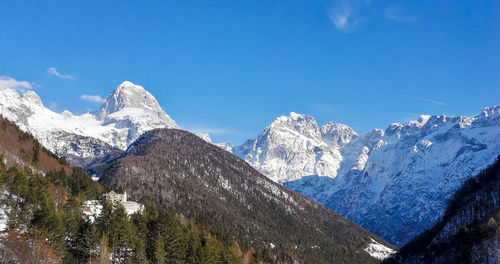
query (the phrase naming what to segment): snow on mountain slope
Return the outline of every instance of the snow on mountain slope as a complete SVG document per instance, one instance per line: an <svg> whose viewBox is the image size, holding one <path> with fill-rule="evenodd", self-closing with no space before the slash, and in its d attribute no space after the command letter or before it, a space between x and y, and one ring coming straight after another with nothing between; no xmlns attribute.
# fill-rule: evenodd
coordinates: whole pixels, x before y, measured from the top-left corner
<svg viewBox="0 0 500 264"><path fill-rule="evenodd" d="M229 152L232 152L234 147L234 145L232 143L228 142L225 142L221 143L217 143L213 144Z"/></svg>
<svg viewBox="0 0 500 264"><path fill-rule="evenodd" d="M141 86L125 81L115 89L105 100L98 111L77 116L68 111L58 114L45 107L40 98L35 92L29 91L21 95L16 91L7 87L0 87L0 114L13 122L23 130L29 132L45 147L53 152L66 158L71 165L85 166L97 159L104 159L126 149L128 145L145 132L155 128L179 128L176 124L162 109L154 97Z"/></svg>
<svg viewBox="0 0 500 264"><path fill-rule="evenodd" d="M272 179L308 196L336 211L396 245L402 245L414 236L432 225L443 212L446 201L455 190L469 177L492 163L500 153L500 105L486 109L476 117L421 116L419 120L403 124L392 124L385 131L377 129L360 135L347 126L334 123L327 124L320 128L312 117L293 113L288 116L280 116L254 140L250 140L232 149L234 153L244 159L258 170Z"/></svg>
<svg viewBox="0 0 500 264"><path fill-rule="evenodd" d="M208 133L204 133L198 132L200 133L196 133L196 137L197 136L201 138L207 142L209 143L213 143L211 141L210 135Z"/></svg>

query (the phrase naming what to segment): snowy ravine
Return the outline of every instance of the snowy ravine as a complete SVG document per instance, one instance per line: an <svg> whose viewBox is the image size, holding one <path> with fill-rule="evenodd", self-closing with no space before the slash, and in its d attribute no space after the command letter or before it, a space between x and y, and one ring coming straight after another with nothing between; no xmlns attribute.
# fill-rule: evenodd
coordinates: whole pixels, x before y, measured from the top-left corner
<svg viewBox="0 0 500 264"><path fill-rule="evenodd" d="M443 212L447 200L462 183L492 163L500 153L500 105L485 109L476 117L421 116L419 120L403 124L394 123L385 130L375 129L361 136L348 126L332 122L320 127L312 117L295 113L279 117L254 140L250 140L241 145L228 150L239 156L271 179L314 199L396 245L401 246L419 233L432 226Z"/></svg>
<svg viewBox="0 0 500 264"><path fill-rule="evenodd" d="M0 86L0 114L15 124L22 130L30 133L45 147L51 151L66 158L71 165L86 166L95 161L105 159L124 150L136 139L145 132L155 128L179 128L176 124L162 109L154 97L141 86L126 81L116 87L113 91L103 102L99 110L81 115L73 115L70 111L65 111L60 114L50 110L43 105L39 96L33 90L20 95L16 90Z"/></svg>

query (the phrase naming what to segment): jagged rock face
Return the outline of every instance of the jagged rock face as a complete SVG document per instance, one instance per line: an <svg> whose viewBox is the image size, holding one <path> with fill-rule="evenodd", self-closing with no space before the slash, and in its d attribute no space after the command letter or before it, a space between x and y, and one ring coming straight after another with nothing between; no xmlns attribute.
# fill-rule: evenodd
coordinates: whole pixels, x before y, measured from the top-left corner
<svg viewBox="0 0 500 264"><path fill-rule="evenodd" d="M376 129L368 133L359 135L347 126L334 123L327 124L320 128L312 117L292 113L288 117L284 116L278 118L255 140L249 140L240 146L233 148L233 153L244 159L258 170L275 181L316 200L397 245L402 245L416 235L432 225L443 212L446 201L457 188L469 177L492 163L500 151L500 105L483 110L481 114L474 117L423 116L417 121L413 121L406 124L393 124L384 131Z"/></svg>
<svg viewBox="0 0 500 264"><path fill-rule="evenodd" d="M365 250L376 244L385 252L390 252L392 247L372 234L314 201L273 182L255 170L246 162L195 135L185 131L173 129L157 129L146 133L134 142L122 156L106 165L99 182L112 186L119 186L135 199L145 196L149 197L161 207L166 208L173 213L182 213L189 217L205 219L208 224L217 229L228 231L242 242L257 249L267 248L277 255L281 263L375 263L380 256L371 250Z"/></svg>
<svg viewBox="0 0 500 264"><path fill-rule="evenodd" d="M77 116L68 111L58 114L46 108L37 94L30 90L21 96L15 90L7 88L0 88L0 114L17 125L24 131L31 133L44 147L57 154L66 158L70 164L85 167L96 161L105 160L124 150L136 139L145 132L155 128L179 128L176 124L162 109L154 97L141 86L125 81L114 90L105 100L98 111Z"/></svg>

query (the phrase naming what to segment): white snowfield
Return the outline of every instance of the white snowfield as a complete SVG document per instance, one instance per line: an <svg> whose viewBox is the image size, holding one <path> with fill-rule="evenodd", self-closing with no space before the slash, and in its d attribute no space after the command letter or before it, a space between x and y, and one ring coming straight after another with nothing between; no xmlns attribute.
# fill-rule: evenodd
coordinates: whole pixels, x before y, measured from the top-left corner
<svg viewBox="0 0 500 264"><path fill-rule="evenodd" d="M422 115L419 120L403 124L394 123L385 130L376 129L364 134L358 134L348 126L332 122L320 127L312 117L295 113L279 117L255 139L233 148L232 152L242 158L269 178L316 200L396 245L402 245L419 233L430 227L444 211L447 201L458 187L467 179L473 176L492 163L500 154L500 106L487 107L475 117L436 115L437 116Z"/></svg>
<svg viewBox="0 0 500 264"><path fill-rule="evenodd" d="M0 114L20 127L21 130L29 132L45 147L57 154L67 157L87 158L91 160L106 155L106 150L110 148L124 150L136 139L145 132L157 128L179 128L176 124L162 109L154 97L141 86L125 81L117 87L104 101L98 111L88 113L81 115L74 115L66 110L60 114L53 112L44 106L39 96L33 91L28 91L21 95L13 89L0 86Z"/></svg>

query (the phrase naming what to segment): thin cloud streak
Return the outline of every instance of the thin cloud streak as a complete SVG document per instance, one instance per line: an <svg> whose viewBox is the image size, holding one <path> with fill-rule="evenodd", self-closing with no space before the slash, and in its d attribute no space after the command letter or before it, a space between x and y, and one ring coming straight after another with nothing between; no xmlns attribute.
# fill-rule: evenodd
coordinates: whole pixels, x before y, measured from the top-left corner
<svg viewBox="0 0 500 264"><path fill-rule="evenodd" d="M15 89L18 93L23 93L29 90L32 90L33 88L36 84L25 81L19 81L13 78L6 76L0 76L0 87Z"/></svg>
<svg viewBox="0 0 500 264"><path fill-rule="evenodd" d="M446 105L446 103L430 99L426 98L418 97L414 97L415 99L420 100L426 102L435 103L433 104L444 105L442 106Z"/></svg>
<svg viewBox="0 0 500 264"><path fill-rule="evenodd" d="M244 132L238 131L232 128L222 127L218 127L208 126L204 124L196 124L194 125L181 125L182 129L189 131L193 133L200 133L212 135L237 135L246 136L250 135L250 133L246 133Z"/></svg>
<svg viewBox="0 0 500 264"><path fill-rule="evenodd" d="M391 5L386 8L383 14L384 17L390 19L394 20L403 21L414 22L418 20L416 17L408 15L403 14L402 7L399 5Z"/></svg>
<svg viewBox="0 0 500 264"><path fill-rule="evenodd" d="M101 103L104 102L104 99L98 95L90 95L84 94L83 96L82 94L80 98L83 100L97 103Z"/></svg>
<svg viewBox="0 0 500 264"><path fill-rule="evenodd" d="M74 79L74 76L70 75L64 75L59 73L55 67L49 67L47 70L47 72L49 75L56 76L63 79Z"/></svg>

